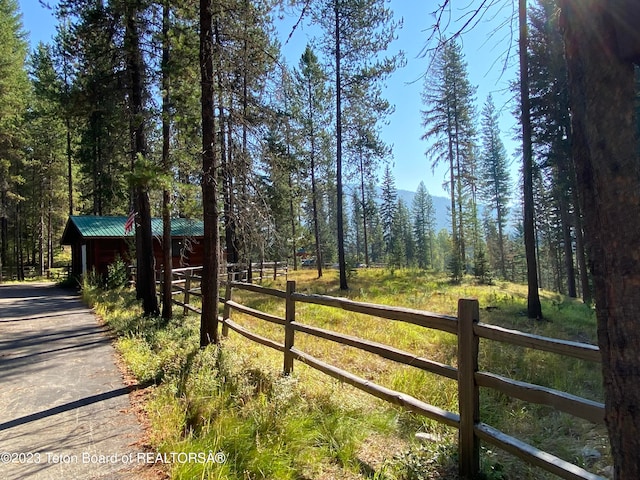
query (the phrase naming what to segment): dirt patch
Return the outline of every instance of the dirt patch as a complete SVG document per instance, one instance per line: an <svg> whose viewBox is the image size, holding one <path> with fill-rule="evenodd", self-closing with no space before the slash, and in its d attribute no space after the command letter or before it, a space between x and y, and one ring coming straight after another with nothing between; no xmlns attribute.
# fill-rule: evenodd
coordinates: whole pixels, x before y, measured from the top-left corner
<svg viewBox="0 0 640 480"><path fill-rule="evenodd" d="M150 436L151 424L146 408L148 400L156 385L140 385L137 379L128 368L123 358L114 346L115 352L115 362L121 373L124 384L132 389L129 394L130 407L129 411L135 415L143 430L143 434L141 438L132 445L142 452L149 453L157 453L157 451L153 446L149 440ZM170 479L168 468L165 464L159 463L154 464L144 464L137 467L131 472L136 474L135 478L143 480L166 480Z"/></svg>

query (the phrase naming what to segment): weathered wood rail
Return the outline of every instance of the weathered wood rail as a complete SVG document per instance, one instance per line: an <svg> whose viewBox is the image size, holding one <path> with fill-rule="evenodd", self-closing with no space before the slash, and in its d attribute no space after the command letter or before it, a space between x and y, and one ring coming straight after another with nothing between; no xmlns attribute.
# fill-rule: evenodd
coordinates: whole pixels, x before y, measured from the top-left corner
<svg viewBox="0 0 640 480"><path fill-rule="evenodd" d="M39 269L35 266L12 266L1 269L0 278L3 281L13 281L21 279L31 279L40 276ZM42 275L48 279L52 279L58 281L66 279L70 276L71 266L67 266L59 267L55 267L50 270L45 267L42 271Z"/></svg>
<svg viewBox="0 0 640 480"><path fill-rule="evenodd" d="M287 281L286 291L235 281L230 274L226 284L221 321L223 336L227 336L230 329L252 341L283 352L283 374L291 375L296 360L379 398L458 429L458 445L461 478L476 478L480 471L480 440L485 441L564 479L579 480L604 480L599 476L504 433L481 421L479 387L491 388L511 397L532 403L544 405L597 424L604 424L604 404L557 390L500 376L489 372L478 371L479 342L481 338L558 354L590 362L600 362L599 349L593 345L550 338L507 329L479 322L479 305L476 299L459 299L457 317L404 308L370 304L337 297L303 294L295 291L295 281ZM329 364L295 347L296 333L309 335L366 351L401 364L407 365L458 381L458 412L451 412L429 404L407 394L384 387L336 366ZM300 323L296 319L296 303L321 305L456 334L458 339L457 368L418 356L387 345ZM285 303L285 319L234 302L233 289L249 291L282 299ZM251 331L231 319L233 310L283 327L283 337L280 341L267 338ZM173 282L177 285L184 284L174 294L184 294L184 301L173 300L187 311L200 311L189 306L189 295L198 294L190 286L189 279L198 278L184 269L174 271L179 278Z"/></svg>
<svg viewBox="0 0 640 480"><path fill-rule="evenodd" d="M200 287L202 267L198 266L196 267L187 267L172 269L172 297L183 295L183 301L173 298L173 303L182 307L185 315L190 311L194 313L200 314L202 309L190 303L192 297L201 297L201 289ZM288 275L288 264L285 262L260 262L249 264L227 264L224 272L220 274L222 278L228 278L234 281L241 280L245 283L253 281L261 282L266 279L271 279L275 280L279 277ZM162 274L161 272L155 276L160 279L156 282L159 287L159 292L162 292ZM135 283L135 273L132 274L132 283Z"/></svg>

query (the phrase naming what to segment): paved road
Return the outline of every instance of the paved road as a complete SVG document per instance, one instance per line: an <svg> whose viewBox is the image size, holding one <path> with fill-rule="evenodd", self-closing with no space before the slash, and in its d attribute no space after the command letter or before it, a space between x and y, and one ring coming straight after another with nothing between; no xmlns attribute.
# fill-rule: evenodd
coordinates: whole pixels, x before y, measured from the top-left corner
<svg viewBox="0 0 640 480"><path fill-rule="evenodd" d="M72 293L45 283L0 286L0 479L121 479L136 478L133 467L139 468L141 447L135 445L142 436L142 429L131 409L128 393L119 370L115 364L115 354L111 342L93 314ZM7 463L7 453L13 454L13 462Z"/></svg>

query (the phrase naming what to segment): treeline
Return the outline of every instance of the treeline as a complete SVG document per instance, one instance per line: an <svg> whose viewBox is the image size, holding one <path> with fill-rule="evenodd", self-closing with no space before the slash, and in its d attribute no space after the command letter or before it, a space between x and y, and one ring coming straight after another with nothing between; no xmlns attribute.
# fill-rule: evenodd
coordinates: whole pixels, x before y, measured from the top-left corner
<svg viewBox="0 0 640 480"><path fill-rule="evenodd" d="M506 152L498 125L498 113L490 96L479 110L460 45L454 39L438 51L423 90L423 117L428 163L447 165L451 229L436 232L431 195L421 182L411 206L399 201L391 169L392 151L380 137L380 128L393 107L382 96L382 82L405 62L401 54L385 54L398 28L386 3L380 0L299 2L220 0L212 9L213 83L213 137L216 172L202 172L201 67L198 1L143 0L111 1L61 0L56 9L58 33L53 44L41 44L29 53L15 0L0 0L0 57L6 60L0 66L0 259L3 268L20 272L28 264L41 271L53 265L62 229L69 214L123 215L148 209L153 216L202 218L202 175L213 175L220 208L219 232L228 262L287 258L297 267L300 256L311 257L320 275L324 264L384 264L446 270L455 281L470 273L485 282L496 278L526 281L519 188L514 190ZM554 0L540 0L530 8L530 87L535 163L536 233L540 285L589 300L589 286L571 155L566 70ZM317 24L320 34L313 46L308 45L293 65L282 56L274 18L282 15Z"/></svg>

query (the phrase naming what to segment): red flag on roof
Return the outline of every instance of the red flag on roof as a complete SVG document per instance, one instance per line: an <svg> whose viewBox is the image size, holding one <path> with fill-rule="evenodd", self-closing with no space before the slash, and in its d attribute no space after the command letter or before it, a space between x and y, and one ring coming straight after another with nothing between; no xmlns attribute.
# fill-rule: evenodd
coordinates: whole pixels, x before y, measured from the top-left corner
<svg viewBox="0 0 640 480"><path fill-rule="evenodd" d="M132 210L127 219L125 223L124 228L125 234L126 234L130 233L133 228L134 225L136 212Z"/></svg>

